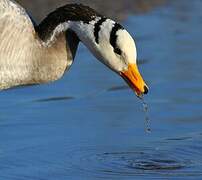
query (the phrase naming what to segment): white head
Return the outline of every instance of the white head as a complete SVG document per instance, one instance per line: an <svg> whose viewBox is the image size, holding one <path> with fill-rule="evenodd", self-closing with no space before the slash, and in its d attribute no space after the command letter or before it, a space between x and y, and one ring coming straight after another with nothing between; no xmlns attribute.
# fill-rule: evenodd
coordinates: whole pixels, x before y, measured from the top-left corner
<svg viewBox="0 0 202 180"><path fill-rule="evenodd" d="M95 34L95 28L97 23L100 27L98 34L97 41L96 43L95 41L95 45L92 52L97 58L111 69L123 77L124 79L129 85L136 93L139 97L140 96L144 93L146 94L148 92L148 88L141 76L137 67L136 61L137 55L136 46L134 41L130 34L119 24L109 19L105 19L103 20L101 19L95 23L94 26L94 36ZM103 21L100 24L99 21Z"/></svg>
<svg viewBox="0 0 202 180"><path fill-rule="evenodd" d="M99 60L115 72L122 76L124 79L135 92L139 97L143 94L148 92L148 88L141 76L138 70L136 62L137 55L135 43L133 39L127 31L119 24L115 22L110 19L103 17L98 17L94 20L93 20L87 24L82 22L78 23L74 23L71 25L77 34L80 39L91 51Z"/></svg>
<svg viewBox="0 0 202 180"><path fill-rule="evenodd" d="M104 36L105 34L100 33L100 46L98 47L102 56L102 57L101 61L105 63L108 66L114 71L118 73L122 71L124 71L128 69L128 65L131 64L136 64L137 53L135 43L133 39L125 29L120 29L115 33L110 33L108 38L105 39Z"/></svg>

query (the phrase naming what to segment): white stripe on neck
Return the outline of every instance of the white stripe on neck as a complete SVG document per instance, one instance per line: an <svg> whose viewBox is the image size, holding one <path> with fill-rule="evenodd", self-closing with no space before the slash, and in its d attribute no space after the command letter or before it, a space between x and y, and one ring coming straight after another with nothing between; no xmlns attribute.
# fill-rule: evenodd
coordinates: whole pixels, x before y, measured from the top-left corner
<svg viewBox="0 0 202 180"><path fill-rule="evenodd" d="M42 42L42 45L46 47L50 47L56 40L57 39L57 35L58 35L63 32L67 31L68 28L69 30L70 24L69 20L68 22L64 22L64 23L58 25L54 30L51 35L47 40Z"/></svg>
<svg viewBox="0 0 202 180"><path fill-rule="evenodd" d="M63 32L68 31L66 30L70 29L75 32L81 41L85 41L86 37L87 39L91 38L90 39L93 43L95 38L94 35L94 25L99 19L100 21L100 17L97 17L96 19L89 22L90 23L85 23L81 21L68 21L60 24L55 28L50 37L46 40L42 42L42 45L46 47L50 47L56 40L58 35Z"/></svg>

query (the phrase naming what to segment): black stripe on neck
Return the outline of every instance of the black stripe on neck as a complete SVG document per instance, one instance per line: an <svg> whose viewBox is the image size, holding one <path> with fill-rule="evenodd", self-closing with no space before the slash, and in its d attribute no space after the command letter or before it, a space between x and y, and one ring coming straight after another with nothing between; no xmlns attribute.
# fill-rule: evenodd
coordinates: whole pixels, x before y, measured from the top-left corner
<svg viewBox="0 0 202 180"><path fill-rule="evenodd" d="M117 33L116 35L117 31L125 29L120 25L121 24L115 23L115 24L111 31L110 38L110 43L114 49L114 51L117 47Z"/></svg>
<svg viewBox="0 0 202 180"><path fill-rule="evenodd" d="M55 11L51 13L36 27L36 30L40 38L44 41L48 39L52 34L56 27L61 24L70 21L81 21L85 23L88 23L93 20L97 17L101 17L101 15L99 14L94 10L87 6L85 6L81 4L69 4L55 10Z"/></svg>
<svg viewBox="0 0 202 180"><path fill-rule="evenodd" d="M96 23L95 22L94 29L94 35L96 43L99 44L99 32L101 29L101 25L105 22L107 18L104 17L102 18Z"/></svg>

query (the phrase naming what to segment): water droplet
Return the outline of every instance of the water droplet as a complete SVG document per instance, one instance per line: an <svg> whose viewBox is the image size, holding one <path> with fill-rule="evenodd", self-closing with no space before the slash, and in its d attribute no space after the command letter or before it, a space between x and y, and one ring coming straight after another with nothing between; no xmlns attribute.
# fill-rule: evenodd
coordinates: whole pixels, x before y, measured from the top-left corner
<svg viewBox="0 0 202 180"><path fill-rule="evenodd" d="M151 133L150 121L149 114L149 109L148 105L144 99L143 100L143 96L141 99L143 104L143 108L145 115L145 130L147 133Z"/></svg>

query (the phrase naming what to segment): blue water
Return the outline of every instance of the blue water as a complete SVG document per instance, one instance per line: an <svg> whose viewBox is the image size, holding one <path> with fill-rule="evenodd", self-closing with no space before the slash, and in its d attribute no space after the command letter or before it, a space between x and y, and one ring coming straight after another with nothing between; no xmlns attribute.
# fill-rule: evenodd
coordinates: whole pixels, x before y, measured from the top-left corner
<svg viewBox="0 0 202 180"><path fill-rule="evenodd" d="M202 1L198 0L191 1L185 0L172 1L145 14L137 15L130 15L123 23L130 32L136 39L140 69L150 87L150 92L145 98L149 106L149 115L152 133L145 133L145 116L141 102L119 77L97 61L82 44L81 44L73 66L67 74L60 80L51 84L19 88L1 92L0 99L0 180L81 180L114 179L118 180L151 179L202 179L202 68L202 55L201 51L202 43L201 31L202 27Z"/></svg>

